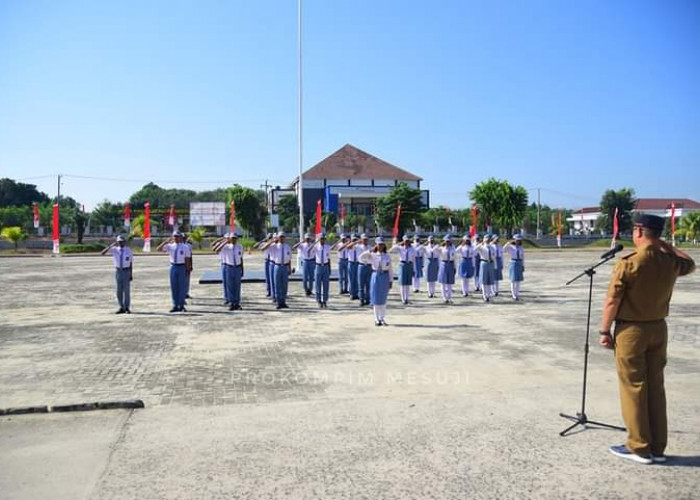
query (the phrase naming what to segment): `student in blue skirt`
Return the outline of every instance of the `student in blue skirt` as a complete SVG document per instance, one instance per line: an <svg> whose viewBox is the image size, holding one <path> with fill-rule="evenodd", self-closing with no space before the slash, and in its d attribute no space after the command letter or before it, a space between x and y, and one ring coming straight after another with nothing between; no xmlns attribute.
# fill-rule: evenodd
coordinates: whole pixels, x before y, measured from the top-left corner
<svg viewBox="0 0 700 500"><path fill-rule="evenodd" d="M497 296L499 295L499 284L503 279L503 250L499 243L499 235L494 235L491 239L491 244L493 249L495 253L494 270L494 295Z"/></svg>
<svg viewBox="0 0 700 500"><path fill-rule="evenodd" d="M421 242L420 236L417 233L414 237L412 246L415 253L415 260L413 282L413 291L416 293L420 293L421 283L421 278L423 278L423 270L426 253L425 247Z"/></svg>
<svg viewBox="0 0 700 500"><path fill-rule="evenodd" d="M427 260L427 266L426 277L428 297L432 299L435 295L435 289L438 278L439 264L439 259L441 252L441 247L437 244L434 236L430 235L428 238L428 243L425 247L425 253Z"/></svg>
<svg viewBox="0 0 700 500"><path fill-rule="evenodd" d="M504 246L504 251L508 252L510 256L509 271L509 278L511 285L512 299L518 301L520 297L520 285L523 280L524 282L524 249L522 245L522 237L520 234L516 234L511 241Z"/></svg>
<svg viewBox="0 0 700 500"><path fill-rule="evenodd" d="M392 286L393 282L393 274L392 261L383 238L377 236L374 247L359 254L359 259L362 264L370 266L372 270L370 285L370 300L373 307L375 318L375 326L388 326L385 319L386 313L386 306L389 290Z"/></svg>
<svg viewBox="0 0 700 500"><path fill-rule="evenodd" d="M410 238L405 234L400 245L395 238L390 253L399 255L399 268L398 275L402 304L407 305L409 302L410 289L414 275L415 257L415 252L411 244Z"/></svg>
<svg viewBox="0 0 700 500"><path fill-rule="evenodd" d="M476 246L475 250L478 254L480 258L480 281L482 289L482 294L484 302L490 302L490 300L493 295L494 269L495 253L489 242L489 235L485 235L481 243Z"/></svg>
<svg viewBox="0 0 700 500"><path fill-rule="evenodd" d="M465 297L469 296L470 282L474 275L474 257L475 253L468 235L464 235L461 243L456 249L460 259L458 271L461 281L461 286L462 296Z"/></svg>
<svg viewBox="0 0 700 500"><path fill-rule="evenodd" d="M456 252L452 242L450 234L446 234L443 239L442 246L440 250L438 280L441 284L441 292L444 303L447 304L452 302L453 286L455 282L455 262Z"/></svg>

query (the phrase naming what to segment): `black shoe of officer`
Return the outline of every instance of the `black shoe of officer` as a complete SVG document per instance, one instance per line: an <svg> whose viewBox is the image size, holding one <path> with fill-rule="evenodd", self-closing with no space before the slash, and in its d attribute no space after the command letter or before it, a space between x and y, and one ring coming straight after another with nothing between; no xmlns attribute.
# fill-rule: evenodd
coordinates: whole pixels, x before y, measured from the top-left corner
<svg viewBox="0 0 700 500"><path fill-rule="evenodd" d="M229 305L228 309L229 311L233 311L235 310L235 306L232 304L230 305Z"/></svg>
<svg viewBox="0 0 700 500"><path fill-rule="evenodd" d="M174 307L168 312L172 313L179 312L179 308L175 307Z"/></svg>
<svg viewBox="0 0 700 500"><path fill-rule="evenodd" d="M125 309L121 308L114 313L116 314L123 314L125 313Z"/></svg>

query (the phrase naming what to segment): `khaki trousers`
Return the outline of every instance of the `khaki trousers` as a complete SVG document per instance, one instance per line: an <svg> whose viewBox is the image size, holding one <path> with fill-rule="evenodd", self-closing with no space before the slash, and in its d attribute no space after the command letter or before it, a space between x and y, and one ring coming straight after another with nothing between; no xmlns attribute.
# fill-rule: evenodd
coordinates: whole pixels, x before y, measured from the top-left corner
<svg viewBox="0 0 700 500"><path fill-rule="evenodd" d="M622 414L628 432L627 449L641 456L662 455L667 443L667 426L666 403L663 372L667 361L667 325L664 319L651 322L616 322L615 335L615 355L619 384Z"/></svg>

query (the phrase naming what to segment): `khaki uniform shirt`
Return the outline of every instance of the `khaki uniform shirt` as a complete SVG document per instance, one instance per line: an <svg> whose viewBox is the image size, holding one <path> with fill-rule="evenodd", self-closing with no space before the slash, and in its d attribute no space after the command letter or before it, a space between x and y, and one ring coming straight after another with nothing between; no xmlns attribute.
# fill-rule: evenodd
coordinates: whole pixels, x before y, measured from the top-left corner
<svg viewBox="0 0 700 500"><path fill-rule="evenodd" d="M608 289L608 298L622 299L617 314L616 320L642 322L659 320L665 318L668 314L670 301L676 278L691 273L695 268L695 263L690 259L685 259L663 252L659 247L651 245L626 256L621 259L614 268Z"/></svg>

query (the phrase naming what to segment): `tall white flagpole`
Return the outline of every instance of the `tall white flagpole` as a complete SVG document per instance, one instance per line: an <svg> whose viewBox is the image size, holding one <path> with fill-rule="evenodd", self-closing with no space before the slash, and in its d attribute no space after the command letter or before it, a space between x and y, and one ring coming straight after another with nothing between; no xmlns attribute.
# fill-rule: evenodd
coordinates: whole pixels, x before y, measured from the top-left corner
<svg viewBox="0 0 700 500"><path fill-rule="evenodd" d="M298 168L299 172L298 185L299 221L299 234L300 242L303 237L304 231L304 214L303 191L303 134L303 116L302 99L303 95L302 64L302 0L298 0Z"/></svg>

